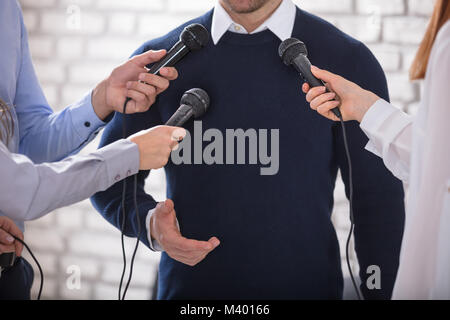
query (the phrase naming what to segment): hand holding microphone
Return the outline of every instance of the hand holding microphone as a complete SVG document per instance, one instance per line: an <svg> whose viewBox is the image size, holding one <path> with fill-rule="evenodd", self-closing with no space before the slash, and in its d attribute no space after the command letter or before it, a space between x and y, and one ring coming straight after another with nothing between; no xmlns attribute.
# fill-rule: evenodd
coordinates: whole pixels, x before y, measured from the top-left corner
<svg viewBox="0 0 450 320"><path fill-rule="evenodd" d="M207 44L209 39L209 33L203 25L199 24L192 24L184 28L184 29L180 35L179 40L169 51L164 57L164 58L155 63L147 70L147 74L141 74L139 77L141 84L148 84L147 80L152 81L152 79L158 78L158 74L168 76L169 71L168 67L172 67L190 52L199 50ZM134 97L130 95L124 100L122 111L128 110L128 104ZM168 88L168 82L167 86L163 86L161 91L157 91L158 94ZM178 74L172 75L176 78Z"/></svg>
<svg viewBox="0 0 450 320"><path fill-rule="evenodd" d="M128 139L138 145L140 157L140 170L158 169L164 167L167 163L172 151L177 149L179 140L180 141L185 137L186 133L185 129L176 127L166 126L158 126L153 128L139 132L129 137Z"/></svg>
<svg viewBox="0 0 450 320"><path fill-rule="evenodd" d="M308 52L305 44L301 41L295 38L288 38L281 43L278 50L279 55L285 65L294 67L298 71L300 75L307 84L311 87L320 87L325 85L322 81L314 76L311 72L311 63L308 58ZM330 110L335 115L337 119L341 118L342 116L338 107L339 103L335 103L335 107ZM328 88L324 89L328 92Z"/></svg>
<svg viewBox="0 0 450 320"><path fill-rule="evenodd" d="M24 238L22 231L20 230L10 218L4 216L0 216L0 254L9 253L13 252L16 256L20 256L23 250L23 246L20 242L15 240L13 236L23 240Z"/></svg>
<svg viewBox="0 0 450 320"><path fill-rule="evenodd" d="M305 83L302 87L303 92L308 94L306 98L310 104L312 109L331 120L340 121L341 117L344 121L351 120L357 120L361 122L364 115L367 111L379 98L371 92L364 90L357 85L339 76L327 71L312 66L308 58L308 52L305 44L299 40L294 38L290 38L283 41L279 47L279 55L285 65L291 65L299 72Z"/></svg>
<svg viewBox="0 0 450 320"><path fill-rule="evenodd" d="M167 89L170 81L177 79L178 73L176 69L172 67L164 68L160 70L160 75L149 74L146 65L162 60L166 55L166 50L161 50L157 51L148 51L142 54L135 56L123 64L115 68L110 75L95 88L92 94L92 102L94 110L100 119L105 119L112 111L122 112L124 101L128 98L127 113L146 112L154 102L157 95L161 93Z"/></svg>
<svg viewBox="0 0 450 320"><path fill-rule="evenodd" d="M361 122L365 114L374 103L380 98L372 92L365 90L356 84L328 71L312 66L311 71L314 76L326 82L328 87L333 91L328 93L326 86L319 86L311 88L308 83L303 84L302 89L306 94L306 98L312 109L316 111L323 116L334 121L340 121L332 111L335 108L339 106L344 121L353 120ZM339 96L339 100L336 100L336 95Z"/></svg>

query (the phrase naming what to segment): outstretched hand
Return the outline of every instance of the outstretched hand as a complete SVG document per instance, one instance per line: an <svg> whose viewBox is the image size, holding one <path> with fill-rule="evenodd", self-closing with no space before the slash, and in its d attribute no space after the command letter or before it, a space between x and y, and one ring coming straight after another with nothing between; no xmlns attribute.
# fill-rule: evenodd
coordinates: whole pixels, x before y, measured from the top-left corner
<svg viewBox="0 0 450 320"><path fill-rule="evenodd" d="M173 259L190 266L194 266L200 262L221 243L216 237L212 237L207 241L199 241L183 237L178 227L173 201L169 199L164 202L159 203L156 208L151 219L150 225L151 235L160 245L165 252Z"/></svg>

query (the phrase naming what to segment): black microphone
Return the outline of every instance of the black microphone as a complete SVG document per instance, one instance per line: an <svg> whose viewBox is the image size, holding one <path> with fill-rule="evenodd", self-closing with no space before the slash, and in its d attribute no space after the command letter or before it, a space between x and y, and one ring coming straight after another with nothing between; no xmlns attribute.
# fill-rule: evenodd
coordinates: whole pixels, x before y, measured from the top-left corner
<svg viewBox="0 0 450 320"><path fill-rule="evenodd" d="M171 126L181 126L187 122L191 117L197 118L201 117L208 109L210 104L210 99L207 93L203 89L195 88L189 90L185 92L181 99L179 108L173 115L166 123L166 125Z"/></svg>
<svg viewBox="0 0 450 320"><path fill-rule="evenodd" d="M164 67L169 67L173 66L191 51L195 51L199 50L205 46L208 42L209 38L209 33L203 25L199 24L191 24L184 29L180 35L179 41L172 47L164 58L158 62L152 65L148 73L156 74Z"/></svg>
<svg viewBox="0 0 450 320"><path fill-rule="evenodd" d="M287 66L291 65L298 71L305 82L311 87L325 86L324 82L314 76L311 71L311 63L307 56L308 54L307 49L305 44L299 40L295 38L290 38L285 40L280 44L279 49L279 55L283 62ZM338 107L331 110L338 118L342 117L341 113ZM327 87L326 92L331 92Z"/></svg>
<svg viewBox="0 0 450 320"><path fill-rule="evenodd" d="M192 24L184 28L184 29L180 35L179 40L169 51L164 58L157 62L152 65L147 73L154 74L158 74L161 69L165 67L172 67L184 57L191 51L195 51L199 50L204 47L208 43L209 37L209 33L203 25L199 24ZM124 106L125 111L126 104L132 99L127 96Z"/></svg>

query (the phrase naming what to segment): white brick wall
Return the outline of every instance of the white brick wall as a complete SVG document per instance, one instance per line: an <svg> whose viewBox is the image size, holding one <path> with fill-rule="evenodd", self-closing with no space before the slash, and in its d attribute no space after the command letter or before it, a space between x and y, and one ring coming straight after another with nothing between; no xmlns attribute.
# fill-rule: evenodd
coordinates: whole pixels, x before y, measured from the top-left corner
<svg viewBox="0 0 450 320"><path fill-rule="evenodd" d="M38 75L48 99L54 109L60 109L79 98L107 74L112 67L125 59L143 42L153 37L161 35L190 18L196 17L215 5L213 0L40 0L20 0L29 32L31 49ZM97 214L87 200L79 204L58 210L45 218L27 224L26 237L43 265L46 277L43 297L57 299L115 299L122 266L119 232ZM408 82L408 69L426 26L427 19L432 9L434 0L296 0L296 4L308 11L318 14L367 44L373 51L387 73L392 99L399 107L412 111L416 110L419 97L419 86ZM129 298L149 299L159 255L141 246L138 255ZM336 207L333 217L343 253L348 225L348 204L344 197L343 184L339 181L336 188ZM69 290L66 285L67 267L78 264L82 273L82 286L80 290ZM165 197L162 171L155 171L147 188L161 200ZM97 141L88 146L86 151L96 149ZM126 242L128 251L132 249L134 240ZM34 293L40 281L37 272ZM79 11L82 17L73 16ZM345 264L342 268L347 275Z"/></svg>

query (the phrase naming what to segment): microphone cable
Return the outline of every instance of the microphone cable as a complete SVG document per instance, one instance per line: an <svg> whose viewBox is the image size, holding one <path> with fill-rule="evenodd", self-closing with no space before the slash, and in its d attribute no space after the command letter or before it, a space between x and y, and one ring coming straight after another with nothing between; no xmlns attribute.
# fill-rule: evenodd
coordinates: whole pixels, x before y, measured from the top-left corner
<svg viewBox="0 0 450 320"><path fill-rule="evenodd" d="M43 288L44 282L44 276L43 271L39 262L35 256L32 251L29 247L23 240L19 238L14 235L10 234L14 239L22 244L27 250L36 264L39 270L41 281L40 280L40 285L38 293L37 300L40 300Z"/></svg>
<svg viewBox="0 0 450 320"><path fill-rule="evenodd" d="M121 230L121 244L123 263L123 267L119 285L118 294L118 300L122 300L122 291L123 281L125 276L127 260L126 262L126 255L124 241L124 232L126 220L126 210L125 205L126 199L127 177L123 180L121 208L122 209ZM126 107L129 100L127 97L123 107L122 131L122 138L125 139L126 137L126 125L125 121Z"/></svg>
<svg viewBox="0 0 450 320"><path fill-rule="evenodd" d="M122 300L125 300L125 297L128 290L128 288L131 282L134 267L134 263L139 245L142 230L140 220L138 205L137 200L137 175L135 175L134 178L134 189L133 193L134 195L133 199L135 208L136 220L136 221L138 225L138 234L134 250L132 256L130 266L129 277L126 285L124 291Z"/></svg>
<svg viewBox="0 0 450 320"><path fill-rule="evenodd" d="M350 222L350 228L346 243L346 261L347 265L350 275L352 283L358 298L358 300L362 300L362 295L358 286L355 280L350 262L349 254L350 244L351 238L354 233L354 224L353 201L353 174L351 157L349 147L346 131L345 123L340 112L338 118L339 118L342 130L344 145L347 161L348 166L349 186L349 200Z"/></svg>
<svg viewBox="0 0 450 320"><path fill-rule="evenodd" d="M137 200L137 175L135 173L133 181L133 200L135 209L136 219L138 230L137 238L136 242L130 263L130 267L129 276L125 285L124 291L122 295L123 282L125 277L127 261L124 239L125 234L126 219L127 213L125 205L126 201L127 177L123 180L122 199L121 203L122 209L121 232L121 243L123 262L123 267L120 281L119 285L118 296L118 300L125 300L126 294L130 285L132 277L134 267L134 263L140 240L142 230L140 221L139 210ZM126 124L125 120L127 103L131 100L128 96L124 103L123 109L122 128L122 138L125 139L127 135Z"/></svg>

